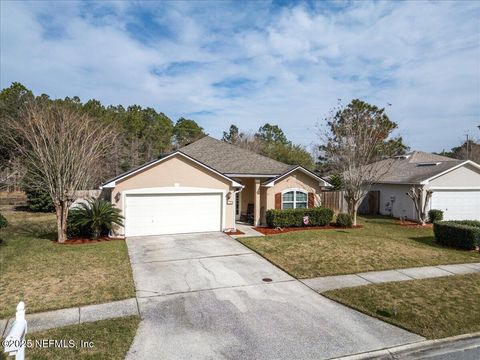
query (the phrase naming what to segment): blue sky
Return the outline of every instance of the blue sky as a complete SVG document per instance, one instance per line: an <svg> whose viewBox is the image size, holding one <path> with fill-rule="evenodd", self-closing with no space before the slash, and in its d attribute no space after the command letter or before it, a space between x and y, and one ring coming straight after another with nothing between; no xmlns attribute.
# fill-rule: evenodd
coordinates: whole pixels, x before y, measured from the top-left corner
<svg viewBox="0 0 480 360"><path fill-rule="evenodd" d="M386 108L389 116L400 125L398 132L414 150L435 151L451 148L465 139L465 134L480 138L480 32L480 2L417 1L279 2L256 1L242 2L171 1L167 2L139 1L3 1L1 5L0 84L2 88L17 80L38 94L46 93L53 97L78 96L84 101L94 97L106 104L114 104L151 106L175 119L181 116L193 118L213 136L218 137L233 123L246 130L255 130L266 122L278 124L291 140L309 147L318 142L317 123L321 123L340 98L345 104L355 97Z"/></svg>

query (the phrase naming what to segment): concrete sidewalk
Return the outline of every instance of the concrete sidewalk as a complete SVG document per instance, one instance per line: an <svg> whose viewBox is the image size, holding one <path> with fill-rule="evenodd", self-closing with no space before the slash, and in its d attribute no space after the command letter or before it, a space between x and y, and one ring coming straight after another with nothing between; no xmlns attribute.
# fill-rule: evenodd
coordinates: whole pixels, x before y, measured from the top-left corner
<svg viewBox="0 0 480 360"><path fill-rule="evenodd" d="M232 237L236 239L237 238L252 237L263 236L265 235L253 229L253 226L245 224L237 223L236 228L244 233L243 235L229 235Z"/></svg>
<svg viewBox="0 0 480 360"><path fill-rule="evenodd" d="M381 271L364 272L355 274L334 276L327 276L301 280L305 284L316 291L321 293L330 290L389 282L414 280L448 276L466 274L480 272L480 263L469 263L467 264L457 264L419 267Z"/></svg>
<svg viewBox="0 0 480 360"><path fill-rule="evenodd" d="M132 298L124 300L107 303L82 306L78 307L68 308L39 313L27 314L26 318L28 326L28 332L33 332L51 329L70 325L109 319L134 315L139 316L138 304L135 298ZM2 338L7 335L15 319L14 318L0 320L0 334ZM27 311L28 313L28 303L27 305Z"/></svg>

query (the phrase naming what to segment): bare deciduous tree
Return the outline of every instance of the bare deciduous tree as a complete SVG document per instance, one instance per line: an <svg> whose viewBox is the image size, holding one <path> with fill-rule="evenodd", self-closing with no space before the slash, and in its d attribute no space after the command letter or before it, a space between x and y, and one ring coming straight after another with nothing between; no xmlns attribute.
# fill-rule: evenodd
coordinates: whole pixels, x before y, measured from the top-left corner
<svg viewBox="0 0 480 360"><path fill-rule="evenodd" d="M70 107L62 106L61 104L35 101L27 103L21 116L10 119L9 126L14 135L10 139L21 155L28 181L34 188L48 192L52 199L56 210L58 241L63 243L67 237L67 220L69 207L76 198L76 191L86 189L94 184L102 172L102 160L106 159L115 140L116 134L111 127Z"/></svg>
<svg viewBox="0 0 480 360"><path fill-rule="evenodd" d="M433 192L424 186L418 187L413 186L406 194L413 200L417 216L418 222L423 226L427 221L427 207Z"/></svg>
<svg viewBox="0 0 480 360"><path fill-rule="evenodd" d="M323 144L319 147L333 171L341 176L342 187L344 191L349 211L353 219L353 225L357 224L357 212L359 205L374 183L378 182L389 170L391 162L387 161L377 162L383 158L391 156L404 146L400 138L389 138L392 131L396 128L397 124L389 120L384 110L359 100L354 100L345 107L335 109L327 120L327 129L321 135Z"/></svg>

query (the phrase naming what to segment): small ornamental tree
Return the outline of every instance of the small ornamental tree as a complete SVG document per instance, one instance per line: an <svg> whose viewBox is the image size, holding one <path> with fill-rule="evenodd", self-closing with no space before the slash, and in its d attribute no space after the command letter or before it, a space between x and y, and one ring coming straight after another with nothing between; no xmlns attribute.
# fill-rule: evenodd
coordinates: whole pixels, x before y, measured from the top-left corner
<svg viewBox="0 0 480 360"><path fill-rule="evenodd" d="M109 156L115 142L116 135L112 127L89 116L80 112L74 107L55 102L36 100L27 103L21 115L11 118L8 124L10 131L10 140L17 149L21 157L32 190L47 192L52 200L56 211L58 240L61 244L67 237L67 221L69 206L76 200L76 191L87 189L96 183L106 160Z"/></svg>
<svg viewBox="0 0 480 360"><path fill-rule="evenodd" d="M378 161L403 152L408 148L403 143L401 137L391 137L391 132L397 128L397 124L391 121L383 109L356 99L346 106L334 109L331 116L326 119L327 123L326 130L321 136L322 144L320 148L322 154L321 158L326 160L333 173L340 175L349 213L353 219L353 225L357 225L357 212L359 205L374 183L387 173L392 163Z"/></svg>
<svg viewBox="0 0 480 360"><path fill-rule="evenodd" d="M429 202L433 193L433 192L424 186L419 187L413 186L406 194L411 198L414 203L416 213L419 224L425 225L428 219L427 214L428 216L427 210Z"/></svg>

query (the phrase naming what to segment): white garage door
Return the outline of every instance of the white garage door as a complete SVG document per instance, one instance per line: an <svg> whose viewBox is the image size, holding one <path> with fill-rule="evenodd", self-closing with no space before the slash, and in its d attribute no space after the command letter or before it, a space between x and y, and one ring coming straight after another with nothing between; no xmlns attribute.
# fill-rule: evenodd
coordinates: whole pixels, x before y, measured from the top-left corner
<svg viewBox="0 0 480 360"><path fill-rule="evenodd" d="M137 236L181 233L200 232L221 231L222 225L222 196L220 193L206 194L176 194L138 194L126 196L125 220L125 236Z"/></svg>
<svg viewBox="0 0 480 360"><path fill-rule="evenodd" d="M445 220L480 220L480 190L463 190L459 191L449 190L441 190L443 191L435 190L432 196L431 208L443 210Z"/></svg>

